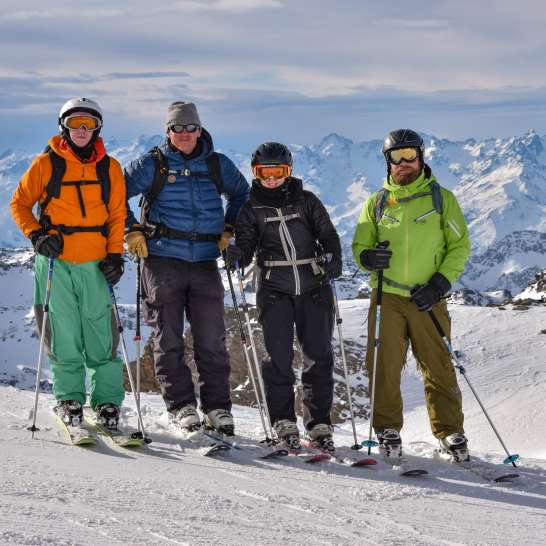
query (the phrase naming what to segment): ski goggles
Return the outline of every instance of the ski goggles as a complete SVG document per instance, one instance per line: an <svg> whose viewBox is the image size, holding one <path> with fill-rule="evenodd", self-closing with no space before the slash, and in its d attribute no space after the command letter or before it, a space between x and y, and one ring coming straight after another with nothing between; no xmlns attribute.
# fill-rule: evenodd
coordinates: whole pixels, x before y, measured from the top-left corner
<svg viewBox="0 0 546 546"><path fill-rule="evenodd" d="M280 179L285 178L291 175L292 170L290 165L285 164L279 165L267 165L259 164L252 167L252 170L255 177L261 180L266 180L270 178Z"/></svg>
<svg viewBox="0 0 546 546"><path fill-rule="evenodd" d="M88 131L94 131L99 129L102 125L102 121L100 118L90 115L74 115L72 116L68 116L62 120L62 125L67 129L75 130L76 129L84 128Z"/></svg>
<svg viewBox="0 0 546 546"><path fill-rule="evenodd" d="M185 131L189 133L193 133L199 130L200 126L196 124L185 124L187 125L179 124L174 124L169 127L169 130L175 133L181 133Z"/></svg>
<svg viewBox="0 0 546 546"><path fill-rule="evenodd" d="M418 148L409 147L407 148L402 148L390 150L387 153L387 157L389 162L395 165L400 165L402 161L411 162L418 158Z"/></svg>

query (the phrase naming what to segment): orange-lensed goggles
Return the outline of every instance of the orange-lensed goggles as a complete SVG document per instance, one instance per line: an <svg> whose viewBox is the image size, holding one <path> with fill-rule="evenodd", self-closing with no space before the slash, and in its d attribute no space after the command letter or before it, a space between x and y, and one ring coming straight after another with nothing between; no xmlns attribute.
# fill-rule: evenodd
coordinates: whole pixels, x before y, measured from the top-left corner
<svg viewBox="0 0 546 546"><path fill-rule="evenodd" d="M102 121L100 118L90 115L73 115L65 118L62 122L63 127L73 130L77 129L84 128L88 131L94 131L99 129L102 125Z"/></svg>
<svg viewBox="0 0 546 546"><path fill-rule="evenodd" d="M285 178L290 176L292 171L291 166L286 164L278 165L267 165L259 164L252 167L252 170L255 177L261 180L266 180L270 178L280 179Z"/></svg>
<svg viewBox="0 0 546 546"><path fill-rule="evenodd" d="M411 162L418 158L418 148L408 147L406 148L402 148L390 150L386 153L389 160L389 162L395 165L399 165L403 161Z"/></svg>

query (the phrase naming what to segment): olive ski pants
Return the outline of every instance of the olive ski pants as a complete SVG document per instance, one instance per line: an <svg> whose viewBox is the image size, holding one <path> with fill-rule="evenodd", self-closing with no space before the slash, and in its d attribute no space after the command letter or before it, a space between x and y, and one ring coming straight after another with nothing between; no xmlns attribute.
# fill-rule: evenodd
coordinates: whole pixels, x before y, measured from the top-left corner
<svg viewBox="0 0 546 546"><path fill-rule="evenodd" d="M410 344L423 378L426 404L433 434L438 438L443 438L455 432L464 432L463 423L462 400L453 365L444 344L427 312L421 312L409 298L383 292L381 309L380 341L376 373L373 426L376 431L386 428L393 428L400 431L403 424L403 405L401 393L401 372L406 362L407 352ZM368 342L366 364L371 386L374 354L375 320L377 291L373 290L368 317ZM433 306L433 311L447 336L450 337L450 319L445 300Z"/></svg>

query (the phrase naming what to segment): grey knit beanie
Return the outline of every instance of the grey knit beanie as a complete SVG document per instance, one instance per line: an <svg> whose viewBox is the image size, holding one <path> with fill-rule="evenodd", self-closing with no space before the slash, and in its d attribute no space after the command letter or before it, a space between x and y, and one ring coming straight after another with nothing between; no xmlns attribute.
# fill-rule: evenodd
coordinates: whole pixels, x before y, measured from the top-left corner
<svg viewBox="0 0 546 546"><path fill-rule="evenodd" d="M168 132L169 127L175 124L180 124L184 125L193 124L201 126L201 122L195 104L191 102L176 101L169 105L167 112L165 123L165 128Z"/></svg>

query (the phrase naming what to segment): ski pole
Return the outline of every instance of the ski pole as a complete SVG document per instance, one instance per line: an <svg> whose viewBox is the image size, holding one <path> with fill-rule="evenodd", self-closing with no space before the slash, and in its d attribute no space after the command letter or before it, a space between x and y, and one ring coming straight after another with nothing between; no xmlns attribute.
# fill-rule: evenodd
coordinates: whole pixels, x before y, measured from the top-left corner
<svg viewBox="0 0 546 546"><path fill-rule="evenodd" d="M262 406L262 402L260 396L257 386L255 376L249 354L249 348L239 310L239 306L237 301L232 278L231 273L227 265L227 261L225 252L223 252L223 256L226 266L226 272L236 318L240 335L244 355L255 396L265 436L265 442L269 445L272 441L272 435L268 432L264 416L264 410Z"/></svg>
<svg viewBox="0 0 546 546"><path fill-rule="evenodd" d="M137 258L136 262L137 266L136 279L136 325L134 338L136 351L136 390L137 394L136 398L136 402L139 412L140 410L141 378L141 336L140 325L141 297L141 259ZM140 432L140 421L137 428Z"/></svg>
<svg viewBox="0 0 546 546"><path fill-rule="evenodd" d="M127 350L123 333L123 326L120 317L113 286L109 283L108 286L115 314L115 318L117 327L120 337L125 364L133 396L137 399L136 395L134 382L132 372L130 366ZM146 437L145 430L143 423L139 404L137 403L136 405L138 421L140 428L139 432L133 433L132 437L137 438L142 438L146 444L150 444L152 441L150 438Z"/></svg>
<svg viewBox="0 0 546 546"><path fill-rule="evenodd" d="M378 283L376 307L374 343L374 355L372 371L372 386L370 400L370 415L368 440L363 440L362 445L368 448L368 456L371 452L371 448L377 446L378 442L372 439L372 428L374 411L375 395L376 373L379 349L380 349L380 331L381 311L382 297L383 275L383 271L382 269L377 272ZM390 245L389 241L385 241L378 244L377 248L385 249Z"/></svg>
<svg viewBox="0 0 546 546"><path fill-rule="evenodd" d="M46 325L48 318L52 279L55 258L51 257L48 260L48 268L46 290L43 307L44 311L42 319L40 342L38 359L36 377L35 396L33 414L33 421L31 426L26 429L32 431L32 440L34 437L34 432L40 430L36 426L37 411L40 388L42 362L45 343L45 337Z"/></svg>
<svg viewBox="0 0 546 546"><path fill-rule="evenodd" d="M355 416L352 403L352 397L350 389L349 378L346 357L344 347L344 340L342 332L342 319L340 314L335 281L332 277L330 280L330 284L332 288L333 299L338 336L341 349L341 354L344 372L348 402L351 417L351 421L354 439L354 445L350 447L354 450L358 450L362 448L362 445L358 443L355 421Z"/></svg>
<svg viewBox="0 0 546 546"><path fill-rule="evenodd" d="M248 306L244 291L244 287L241 270L238 263L236 265L236 270L239 286L242 304L243 314L244 314L247 327L256 374L258 381L258 385L261 393L263 409L266 417L267 423L269 424L270 438L273 438L273 432L271 426L271 421L267 404L263 379L261 369L256 350L256 348L252 331Z"/></svg>
<svg viewBox="0 0 546 546"><path fill-rule="evenodd" d="M427 311L432 321L443 341L454 364L455 368L459 371L466 381L468 385L485 415L494 432L507 455L507 456L503 461L504 464L512 463L513 467L517 467L515 463L519 458L519 454L510 454L507 448L478 395L471 383L466 374L465 368L460 364L451 344L431 307Z"/></svg>

